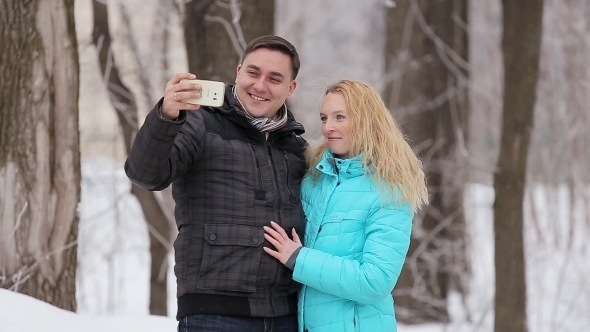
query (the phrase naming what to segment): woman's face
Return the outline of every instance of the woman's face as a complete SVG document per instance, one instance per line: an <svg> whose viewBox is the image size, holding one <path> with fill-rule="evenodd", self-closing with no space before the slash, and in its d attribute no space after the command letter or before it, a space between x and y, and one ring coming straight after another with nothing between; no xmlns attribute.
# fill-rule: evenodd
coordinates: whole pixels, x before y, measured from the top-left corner
<svg viewBox="0 0 590 332"><path fill-rule="evenodd" d="M320 118L322 122L321 129L323 135L327 141L329 147L335 155L343 159L350 158L350 151L352 143L350 136L350 121L348 115L348 109L345 101L342 95L338 93L328 93L324 98L321 107L320 114Z"/></svg>

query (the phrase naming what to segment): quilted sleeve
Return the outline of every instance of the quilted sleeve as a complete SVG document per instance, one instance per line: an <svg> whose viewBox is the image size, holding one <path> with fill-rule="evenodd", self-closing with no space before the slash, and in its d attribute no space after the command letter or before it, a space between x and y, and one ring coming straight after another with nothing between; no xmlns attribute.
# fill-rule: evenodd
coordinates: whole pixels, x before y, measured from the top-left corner
<svg viewBox="0 0 590 332"><path fill-rule="evenodd" d="M395 206L377 208L368 218L365 228L366 239L360 259L354 259L336 256L314 249L302 248L297 258L293 274L293 278L297 281L308 286L329 294L369 305L391 295L402 269L409 246L413 214L407 206Z"/></svg>
<svg viewBox="0 0 590 332"><path fill-rule="evenodd" d="M200 156L204 145L205 129L203 118L201 111L182 111L178 121L168 121L160 118L158 111L162 101L161 99L153 110L148 114L143 125L138 132L125 164L125 172L132 182L145 189L155 191L164 189L178 177L183 175Z"/></svg>

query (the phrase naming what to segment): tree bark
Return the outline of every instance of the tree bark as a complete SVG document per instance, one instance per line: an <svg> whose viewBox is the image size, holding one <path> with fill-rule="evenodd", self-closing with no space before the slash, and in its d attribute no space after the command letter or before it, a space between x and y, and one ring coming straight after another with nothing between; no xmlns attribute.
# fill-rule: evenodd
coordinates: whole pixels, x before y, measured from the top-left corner
<svg viewBox="0 0 590 332"><path fill-rule="evenodd" d="M469 269L467 263L465 224L463 212L463 192L467 174L466 134L467 130L467 33L464 25L467 20L467 0L405 0L396 2L396 7L388 10L386 54L387 78L385 101L418 151L424 163L432 204L415 218L411 244L405 267L394 291L397 318L403 323L445 322L449 320L446 299L450 287L465 295L466 280Z"/></svg>
<svg viewBox="0 0 590 332"><path fill-rule="evenodd" d="M20 292L67 310L76 311L75 283L77 256L78 215L76 209L80 199L80 164L78 118L79 74L78 52L74 22L74 0L35 1L5 0L0 6L0 142L0 287Z"/></svg>
<svg viewBox="0 0 590 332"><path fill-rule="evenodd" d="M526 178L527 161L530 138L534 120L534 110L538 77L542 27L543 0L523 2L503 0L503 33L504 83L503 116L500 153L498 161L498 172L494 178L495 199L494 206L495 255L496 279L495 310L494 330L498 332L503 331L527 331L526 312L526 281L523 232L523 206Z"/></svg>
<svg viewBox="0 0 590 332"><path fill-rule="evenodd" d="M222 7L219 2L212 0L193 0L185 4L184 29L189 71L195 74L198 78L222 81L228 84L235 83L236 69L245 46L250 40L263 35L273 34L274 28L274 0L246 0L242 1L232 0L227 2L234 5L233 13L230 7Z"/></svg>
<svg viewBox="0 0 590 332"><path fill-rule="evenodd" d="M157 198L155 193L149 192L132 184L131 192L135 195L139 202L148 225L150 246L151 263L150 274L150 301L149 306L150 314L155 315L167 316L167 286L168 254L172 248L172 239L174 232L174 222L168 217L162 204ZM135 98L130 90L122 81L113 54L108 23L108 10L105 4L95 0L93 4L94 25L93 32L93 43L97 47L98 59L102 74L105 79L107 91L112 104L116 111L124 138L126 152L128 153L138 129L137 122L138 107Z"/></svg>

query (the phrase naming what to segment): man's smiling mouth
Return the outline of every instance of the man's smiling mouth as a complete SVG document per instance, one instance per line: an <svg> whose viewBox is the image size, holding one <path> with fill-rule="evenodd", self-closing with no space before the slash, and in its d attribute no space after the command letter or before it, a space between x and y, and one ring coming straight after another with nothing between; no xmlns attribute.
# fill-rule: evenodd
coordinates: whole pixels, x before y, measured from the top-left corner
<svg viewBox="0 0 590 332"><path fill-rule="evenodd" d="M249 94L250 97L255 100L260 101L265 101L269 99L264 98L251 94Z"/></svg>

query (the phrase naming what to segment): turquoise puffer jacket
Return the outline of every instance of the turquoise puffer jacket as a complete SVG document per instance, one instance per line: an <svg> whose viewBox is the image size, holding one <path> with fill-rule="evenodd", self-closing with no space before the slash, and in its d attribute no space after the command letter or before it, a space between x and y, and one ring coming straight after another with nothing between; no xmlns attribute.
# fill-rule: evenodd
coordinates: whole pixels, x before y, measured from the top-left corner
<svg viewBox="0 0 590 332"><path fill-rule="evenodd" d="M400 274L409 247L413 212L408 204L397 205L394 200L383 200L384 194L371 177L366 175L360 156L348 159L338 159L328 150L316 167L322 174L317 181L306 175L302 183L302 199L307 221L303 247L296 258L293 278L304 285L299 294L299 331L326 332L365 331L376 332L397 331L393 298L391 294Z"/></svg>

